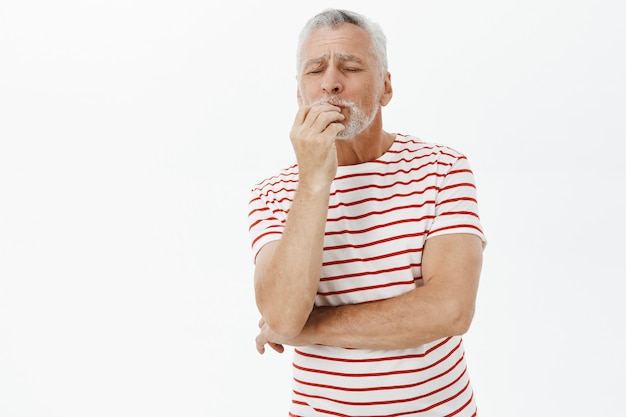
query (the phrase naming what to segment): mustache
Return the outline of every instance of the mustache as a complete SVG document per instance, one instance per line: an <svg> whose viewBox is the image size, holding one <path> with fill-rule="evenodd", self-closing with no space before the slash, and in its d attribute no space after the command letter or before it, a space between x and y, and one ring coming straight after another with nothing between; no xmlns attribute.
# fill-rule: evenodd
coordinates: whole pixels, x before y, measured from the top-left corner
<svg viewBox="0 0 626 417"><path fill-rule="evenodd" d="M354 102L341 99L339 97L335 96L326 96L319 100L316 104L326 104L326 103L337 106L351 108L356 107L356 104Z"/></svg>

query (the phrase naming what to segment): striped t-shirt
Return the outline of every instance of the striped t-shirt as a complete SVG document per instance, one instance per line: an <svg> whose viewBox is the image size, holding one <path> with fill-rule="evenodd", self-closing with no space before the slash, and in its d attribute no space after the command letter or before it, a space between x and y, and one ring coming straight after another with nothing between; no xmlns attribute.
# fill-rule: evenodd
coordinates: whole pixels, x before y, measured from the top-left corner
<svg viewBox="0 0 626 417"><path fill-rule="evenodd" d="M397 296L423 284L421 276L422 249L427 238L448 233L473 233L485 241L478 214L474 177L465 156L449 147L425 142L411 136L397 135L390 149L378 159L361 164L339 167L331 188L324 242L322 273L316 299L316 306L332 306L361 303ZM476 407L467 371L461 337L453 336L411 349L393 350L354 349L317 345L294 348L293 361L293 387L290 416L474 416ZM263 245L281 237L298 182L298 168L295 164L253 187L249 210L250 232L254 257Z"/></svg>

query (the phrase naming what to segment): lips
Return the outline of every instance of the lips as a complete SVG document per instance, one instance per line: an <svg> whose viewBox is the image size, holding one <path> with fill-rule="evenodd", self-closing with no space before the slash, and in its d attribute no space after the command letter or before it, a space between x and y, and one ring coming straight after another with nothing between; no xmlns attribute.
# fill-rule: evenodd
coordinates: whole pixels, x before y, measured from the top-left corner
<svg viewBox="0 0 626 417"><path fill-rule="evenodd" d="M332 97L326 97L322 98L318 103L323 104L327 103L338 107L344 108L350 105L346 102L342 100L335 96L330 96Z"/></svg>
<svg viewBox="0 0 626 417"><path fill-rule="evenodd" d="M349 102L344 100L342 100L336 97L325 97L318 101L319 104L330 104L339 108L340 113L347 117L352 114L352 110L355 106L353 102Z"/></svg>
<svg viewBox="0 0 626 417"><path fill-rule="evenodd" d="M349 104L343 102L331 101L326 100L322 100L321 99L320 104L326 104L326 103L340 108L341 112L342 111L349 108Z"/></svg>

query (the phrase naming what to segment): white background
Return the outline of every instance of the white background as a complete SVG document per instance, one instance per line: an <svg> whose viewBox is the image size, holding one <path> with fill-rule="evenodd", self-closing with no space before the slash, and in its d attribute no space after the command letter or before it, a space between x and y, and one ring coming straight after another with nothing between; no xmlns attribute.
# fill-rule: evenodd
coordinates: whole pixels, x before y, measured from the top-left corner
<svg viewBox="0 0 626 417"><path fill-rule="evenodd" d="M387 33L394 97L384 112L386 129L449 145L467 154L476 176L482 217L488 241L475 322L466 337L467 358L482 417L623 416L625 357L624 317L625 179L623 142L626 138L626 7L622 1L561 0L276 2L272 1L0 1L0 417L88 417L286 415L289 395L290 354L258 356L253 344L258 316L253 300L252 271L246 219L249 187L293 160L288 134L296 107L294 54L297 35L306 18L328 6L343 7L363 12L381 24Z"/></svg>

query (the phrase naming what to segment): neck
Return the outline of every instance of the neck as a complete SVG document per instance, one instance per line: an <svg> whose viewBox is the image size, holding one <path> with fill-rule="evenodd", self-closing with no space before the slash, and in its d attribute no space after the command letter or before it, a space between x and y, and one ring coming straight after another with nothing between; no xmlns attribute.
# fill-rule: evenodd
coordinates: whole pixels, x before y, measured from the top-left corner
<svg viewBox="0 0 626 417"><path fill-rule="evenodd" d="M395 138L395 135L386 132L379 128L372 131L368 129L352 139L342 139L336 140L338 163L339 166L353 165L371 161L381 156L389 149Z"/></svg>

